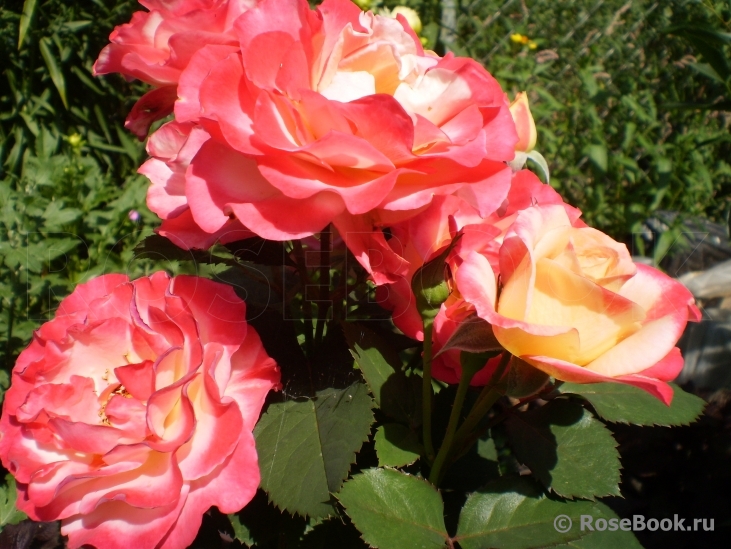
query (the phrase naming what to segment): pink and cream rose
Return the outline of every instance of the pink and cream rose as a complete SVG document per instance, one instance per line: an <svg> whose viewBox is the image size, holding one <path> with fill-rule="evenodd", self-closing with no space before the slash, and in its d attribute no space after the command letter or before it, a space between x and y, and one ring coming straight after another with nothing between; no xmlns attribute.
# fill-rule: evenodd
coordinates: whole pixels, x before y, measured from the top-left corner
<svg viewBox="0 0 731 549"><path fill-rule="evenodd" d="M564 206L574 220L580 216L579 211L565 204L558 193L548 185L542 183L530 170L521 170L513 175L509 191L503 201L495 206L495 211L483 218L477 210L464 200L454 196L436 197L429 207L412 218L388 227L392 236L388 243L393 254L402 257L406 267L400 271L388 271L389 264L379 265L377 280L394 281L377 287L378 302L392 311L395 324L408 336L419 340L423 340L422 321L416 307L411 282L414 273L425 263L437 256L451 241L457 232L462 231L463 235L450 260L451 269L456 270L454 258L471 250L476 250L483 255L497 268L499 247L504 236L520 211L534 204L555 204ZM372 241L370 245L372 250L377 250L377 244Z"/></svg>
<svg viewBox="0 0 731 549"><path fill-rule="evenodd" d="M205 232L194 220L186 196L186 173L191 160L203 144L211 138L200 126L170 122L163 126L151 136L147 144L147 150L151 157L137 170L151 181L147 194L147 203L151 210L161 218L162 222L155 232L166 237L178 246L185 249L207 249L217 242L227 243L252 237L256 235L244 227L238 219L234 218L228 220L216 231L212 233ZM257 169L252 165L251 170Z"/></svg>
<svg viewBox="0 0 731 549"><path fill-rule="evenodd" d="M496 338L510 353L559 380L581 383L610 382L626 383L644 389L669 405L673 392L667 382L675 378L683 367L683 359L676 345L688 321L701 319L691 294L683 285L652 267L633 263L625 246L577 220L572 220L565 207L554 205L537 205L520 211L502 240L496 264L489 255L472 249L460 255L455 275L456 286L462 299L474 307L478 316L492 324Z"/></svg>
<svg viewBox="0 0 731 549"><path fill-rule="evenodd" d="M236 44L207 45L196 52L180 76L175 114L177 124L194 124L207 134L185 173L184 197L193 223L208 235L217 233L234 218L259 236L277 241L310 236L333 222L361 262L369 269L358 235L406 218L427 207L435 195L457 194L486 216L504 199L510 183L510 169L504 164L512 159L518 139L507 101L498 83L474 60L447 55L443 58L423 49L419 40L403 18L394 19L363 12L348 0L327 0L313 11L304 0L264 0L235 19ZM161 207L152 196L149 206L156 211Z"/></svg>
<svg viewBox="0 0 731 549"><path fill-rule="evenodd" d="M236 45L236 37L233 31L233 23L239 15L256 4L256 0L139 0L149 11L134 12L131 22L115 28L110 36L111 43L104 48L94 66L94 74L120 73L130 80L136 78L155 87L137 102L128 116L125 126L143 140L146 136L152 122L171 114L177 95L177 85L181 74L197 51L207 45L215 44Z"/></svg>
<svg viewBox="0 0 731 549"><path fill-rule="evenodd" d="M11 387L6 393L0 425L0 457L4 466L16 477L19 494L17 506L35 521L61 520L70 549L88 545L101 548L185 548L195 539L204 513L213 505L225 513L238 511L253 498L261 477L252 432L268 392L279 387L278 365L266 355L257 333L245 322L245 306L230 287L201 278L184 276L173 278L160 272L131 282L123 275L106 275L79 286L61 304L55 318L41 326L13 369Z"/></svg>

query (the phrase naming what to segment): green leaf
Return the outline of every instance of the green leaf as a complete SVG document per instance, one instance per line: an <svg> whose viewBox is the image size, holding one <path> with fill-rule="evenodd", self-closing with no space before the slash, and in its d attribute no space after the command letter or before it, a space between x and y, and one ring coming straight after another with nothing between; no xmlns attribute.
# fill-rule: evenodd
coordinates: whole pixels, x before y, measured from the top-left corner
<svg viewBox="0 0 731 549"><path fill-rule="evenodd" d="M305 518L291 515L287 512L283 512L267 501L267 497L263 490L258 490L253 499L239 512L227 515L232 528L226 532L246 546L264 549L275 547L282 543L288 547L298 547L297 542L303 535L308 527L308 522Z"/></svg>
<svg viewBox="0 0 731 549"><path fill-rule="evenodd" d="M42 268L47 267L50 262L75 250L85 243L78 236L71 238L48 238L43 242L31 244L28 249L28 269L33 272L38 272L38 267ZM65 235L70 233L60 233ZM51 233L52 236L57 233Z"/></svg>
<svg viewBox="0 0 731 549"><path fill-rule="evenodd" d="M594 145L589 145L586 149L586 153L594 165L602 172L606 172L608 168L608 154L606 146L602 144L596 144Z"/></svg>
<svg viewBox="0 0 731 549"><path fill-rule="evenodd" d="M392 349L375 333L362 325L353 323L343 323L343 329L354 359L361 370L377 404L386 415L415 427L421 425L421 379L416 376L407 377L401 370L401 361L397 353Z"/></svg>
<svg viewBox="0 0 731 549"><path fill-rule="evenodd" d="M84 71L84 70L74 64L70 69L85 85L95 93L99 95L104 95L104 93ZM99 108L99 104L94 105L95 113ZM111 140L111 136L107 136L107 140Z"/></svg>
<svg viewBox="0 0 731 549"><path fill-rule="evenodd" d="M124 151L135 164L139 163L140 158L143 153L143 149L138 141L132 138L119 126L115 126L115 129L117 136Z"/></svg>
<svg viewBox="0 0 731 549"><path fill-rule="evenodd" d="M591 511L592 520L591 524L593 528L597 518L603 518L608 521L607 528L601 531L596 530L590 531L586 528L583 537L563 544L551 546L554 549L615 549L619 548L626 549L643 549L639 542L632 532L621 529L619 521L620 520L612 510L603 504L597 502L595 509ZM571 529L581 528L580 520L578 524L574 523Z"/></svg>
<svg viewBox="0 0 731 549"><path fill-rule="evenodd" d="M481 353L489 351L503 351L502 347L495 337L491 324L477 316L477 314L473 313L462 320L449 338L435 355L435 358L445 352L451 349L457 349L471 353Z"/></svg>
<svg viewBox="0 0 731 549"><path fill-rule="evenodd" d="M677 35L682 37L692 45L704 58L713 68L716 73L720 75L723 82L730 76L728 63L723 46L731 42L731 34L716 31L709 28L688 24L672 27L665 32L672 32Z"/></svg>
<svg viewBox="0 0 731 549"><path fill-rule="evenodd" d="M45 62L54 85L58 91L64 105L68 110L68 104L66 94L66 89L65 78L51 49L51 40L45 37L40 40L39 45L42 56Z"/></svg>
<svg viewBox="0 0 731 549"><path fill-rule="evenodd" d="M27 518L25 514L16 508L17 493L15 479L10 475L6 475L5 480L5 486L0 486L0 532L7 525L16 524Z"/></svg>
<svg viewBox="0 0 731 549"><path fill-rule="evenodd" d="M724 83L724 80L712 66L706 63L689 63L689 66L695 70L699 73L710 78L715 81L720 83Z"/></svg>
<svg viewBox="0 0 731 549"><path fill-rule="evenodd" d="M63 23L63 27L67 29L72 32L77 32L92 25L94 21L84 20L78 21L67 21Z"/></svg>
<svg viewBox="0 0 731 549"><path fill-rule="evenodd" d="M221 257L218 252L231 256L226 250L215 247L207 251L197 250L193 249L187 250L181 248L177 246L170 240L157 234L153 234L145 238L134 248L135 258L139 259L142 257L153 259L157 262L192 261L199 264L220 264L238 268L242 266L232 257Z"/></svg>
<svg viewBox="0 0 731 549"><path fill-rule="evenodd" d="M1 405L4 399L4 395L9 386L10 381L8 372L4 369L0 369L0 403Z"/></svg>
<svg viewBox="0 0 731 549"><path fill-rule="evenodd" d="M248 547L251 547L256 543L248 527L244 525L238 515L234 513L227 515L234 531L234 538Z"/></svg>
<svg viewBox="0 0 731 549"><path fill-rule="evenodd" d="M444 547L448 538L443 515L443 503L437 490L428 482L395 470L387 469L369 469L346 482L337 497L356 527L361 532L366 543L375 548L382 549L439 549Z"/></svg>
<svg viewBox="0 0 731 549"><path fill-rule="evenodd" d="M669 407L664 404L655 397L640 389L629 385L618 383L577 384L566 383L558 388L562 393L579 395L590 403L602 419L612 422L649 426L653 425L664 426L672 426L687 425L695 421L701 416L706 403L700 398L684 391L675 384L670 384L674 391L673 399Z"/></svg>
<svg viewBox="0 0 731 549"><path fill-rule="evenodd" d="M547 497L535 483L526 478L503 478L489 484L480 491L469 496L460 514L456 537L452 540L458 542L463 549L529 549L576 541L587 534L580 529L580 515L591 515L595 520L602 517L606 520L617 517L607 507L601 504L582 500L568 501ZM565 532L558 531L554 523L561 514L571 519L572 526ZM562 522L566 527L569 522Z"/></svg>
<svg viewBox="0 0 731 549"><path fill-rule="evenodd" d="M317 524L310 528L295 547L299 549L368 549L368 547L361 538L360 534L354 526L349 521L345 521L340 517L335 517Z"/></svg>
<svg viewBox="0 0 731 549"><path fill-rule="evenodd" d="M545 386L549 379L548 375L520 359L514 356L510 369L508 371L506 393L509 397L522 398L535 394Z"/></svg>
<svg viewBox="0 0 731 549"><path fill-rule="evenodd" d="M564 497L578 497L591 499L610 495L619 495L620 465L616 444L609 430L578 403L569 400L557 399L533 411L512 415L506 423L507 431L513 449L519 461L527 465L545 487Z"/></svg>
<svg viewBox="0 0 731 549"><path fill-rule="evenodd" d="M24 41L34 13L36 5L36 0L25 0L22 13L20 19L18 45L18 50L20 50Z"/></svg>
<svg viewBox="0 0 731 549"><path fill-rule="evenodd" d="M421 449L416 434L406 426L395 423L388 423L378 428L374 437L375 443L375 448L380 466L400 467L412 464L420 457Z"/></svg>
<svg viewBox="0 0 731 549"><path fill-rule="evenodd" d="M548 164L545 158L537 150L533 150L527 153L527 158L536 164L540 169L545 179L545 183L550 183L550 172Z"/></svg>
<svg viewBox="0 0 731 549"><path fill-rule="evenodd" d="M447 468L441 486L447 489L463 492L470 492L500 477L500 470L498 460L498 453L493 439L487 435L481 438L460 457Z"/></svg>
<svg viewBox="0 0 731 549"><path fill-rule="evenodd" d="M268 493L270 500L280 508L296 514L323 517L333 513L330 493L338 492L362 444L368 437L373 420L372 403L365 384L358 382L343 390L329 389L318 392L314 399L271 404L256 426L255 434L262 478L261 486Z"/></svg>
<svg viewBox="0 0 731 549"><path fill-rule="evenodd" d="M51 229L51 230L59 228L63 225L73 222L82 215L82 211L76 208L69 208L54 200L49 203L43 215L46 223L46 229Z"/></svg>

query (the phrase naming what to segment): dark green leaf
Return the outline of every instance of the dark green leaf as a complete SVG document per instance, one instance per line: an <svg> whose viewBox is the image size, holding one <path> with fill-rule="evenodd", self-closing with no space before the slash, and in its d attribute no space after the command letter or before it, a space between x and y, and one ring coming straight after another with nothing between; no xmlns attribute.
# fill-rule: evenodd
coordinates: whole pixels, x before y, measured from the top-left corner
<svg viewBox="0 0 731 549"><path fill-rule="evenodd" d="M317 517L324 517L333 513L330 493L338 492L363 442L367 439L373 419L372 408L373 403L364 384L359 382L343 390L329 389L318 392L315 399L271 404L256 426L255 433L262 477L261 486L268 493L270 500L282 509L295 513Z"/></svg>
<svg viewBox="0 0 731 549"><path fill-rule="evenodd" d="M5 392L8 388L10 383L8 372L3 369L0 369L0 404L2 404L4 397Z"/></svg>
<svg viewBox="0 0 731 549"><path fill-rule="evenodd" d="M597 144L595 145L589 145L586 149L586 153L594 165L602 172L606 172L608 168L608 156L607 147L602 144Z"/></svg>
<svg viewBox="0 0 731 549"><path fill-rule="evenodd" d="M346 483L337 497L348 515L370 546L380 549L439 549L444 547L448 536L443 518L443 503L437 490L428 482L395 470L387 469L369 469Z"/></svg>
<svg viewBox="0 0 731 549"><path fill-rule="evenodd" d="M36 5L36 0L25 0L22 13L20 18L18 44L18 49L20 51L32 19Z"/></svg>
<svg viewBox="0 0 731 549"><path fill-rule="evenodd" d="M548 381L549 377L548 375L520 359L515 356L511 362L511 366L508 372L506 395L516 398L523 398L534 394L544 387Z"/></svg>
<svg viewBox="0 0 731 549"><path fill-rule="evenodd" d="M52 230L60 228L61 226L72 222L79 218L82 214L81 210L74 208L69 208L64 206L57 201L50 202L43 215L46 222L46 228Z"/></svg>
<svg viewBox="0 0 731 549"><path fill-rule="evenodd" d="M682 35L691 35L710 44L717 46L722 46L725 44L731 44L731 33L727 33L714 30L712 28L689 24L684 24L680 25L675 25L664 30L664 32Z"/></svg>
<svg viewBox="0 0 731 549"><path fill-rule="evenodd" d="M567 501L546 497L535 483L525 478L503 478L489 484L478 492L469 496L460 515L455 541L464 549L529 549L551 546L576 540L586 534L580 531L580 516L585 515L606 519L616 516L603 505L583 500ZM565 532L559 532L553 522L561 515L568 517L573 525Z"/></svg>
<svg viewBox="0 0 731 549"><path fill-rule="evenodd" d="M621 525L615 513L604 504L597 502L590 514L592 518L591 526L595 530L590 532L587 526L583 531L584 537L559 545L551 545L552 549L625 549L643 549L633 533L622 528L630 528L627 524ZM606 529L600 531L593 527L599 518L606 520L608 524L599 526ZM580 519L578 523L574 523L571 529L581 528Z"/></svg>
<svg viewBox="0 0 731 549"><path fill-rule="evenodd" d="M493 439L486 436L478 440L474 445L467 450L463 456L458 459L447 468L441 486L460 492L471 492L500 477L498 458L498 453Z"/></svg>
<svg viewBox="0 0 731 549"><path fill-rule="evenodd" d="M354 359L361 370L377 404L386 415L415 427L421 424L421 379L415 376L408 377L401 371L401 361L397 353L391 348L376 334L361 324L351 323L343 323L343 329Z"/></svg>
<svg viewBox="0 0 731 549"><path fill-rule="evenodd" d="M416 434L406 426L394 423L388 423L378 428L374 437L375 443L375 447L378 458L379 465L384 466L399 467L409 465L415 462L419 457L421 453L421 449Z"/></svg>
<svg viewBox="0 0 731 549"><path fill-rule="evenodd" d="M482 319L474 313L460 322L457 328L436 354L435 357L450 349L457 349L473 353L481 353L489 351L501 351L502 347L495 337L493 331L492 326L486 321Z"/></svg>
<svg viewBox="0 0 731 549"><path fill-rule="evenodd" d="M143 152L143 149L138 141L134 139L124 130L119 126L115 126L116 133L122 147L131 160L137 164Z"/></svg>
<svg viewBox="0 0 731 549"><path fill-rule="evenodd" d="M308 527L306 519L283 512L267 501L267 497L263 490L258 490L253 500L237 513L228 515L231 526L230 532L234 538L246 546L267 549L278 547L283 544L289 547L298 547L297 542L302 536ZM202 547L195 543L192 547Z"/></svg>
<svg viewBox="0 0 731 549"><path fill-rule="evenodd" d="M16 508L17 493L15 479L10 475L6 475L5 480L5 486L0 486L0 532L4 526L11 524L16 524L25 519L27 516Z"/></svg>
<svg viewBox="0 0 731 549"><path fill-rule="evenodd" d="M706 63L690 63L689 66L701 74L710 78L720 83L724 83L724 80L712 66Z"/></svg>
<svg viewBox="0 0 731 549"><path fill-rule="evenodd" d="M80 21L68 21L63 23L64 28L68 29L72 32L76 32L92 25L94 22L86 20L82 20Z"/></svg>
<svg viewBox="0 0 731 549"><path fill-rule="evenodd" d="M645 425L672 426L687 425L697 420L703 412L706 403L698 397L684 391L675 384L670 384L674 391L673 399L669 407L664 404L655 397L640 389L626 384L616 383L581 384L565 383L558 388L562 393L579 395L589 401L601 418L611 422Z"/></svg>
<svg viewBox="0 0 731 549"><path fill-rule="evenodd" d="M238 515L236 513L227 515L234 531L234 538L248 547L252 547L255 542L248 527L244 525Z"/></svg>
<svg viewBox="0 0 731 549"><path fill-rule="evenodd" d="M165 261L191 261L201 264L220 264L229 266L240 267L236 260L229 257L222 257L213 253L212 251L205 251L192 249L188 251L177 246L170 240L159 235L154 234L147 237L138 244L134 249L137 260L141 257L149 258L161 263Z"/></svg>
<svg viewBox="0 0 731 549"><path fill-rule="evenodd" d="M731 34L716 31L712 29L693 25L674 26L670 31L688 41L703 57L713 68L716 73L720 76L721 82L729 78L729 65L723 49L723 46L731 42Z"/></svg>
<svg viewBox="0 0 731 549"><path fill-rule="evenodd" d="M72 66L70 69L85 85L95 93L99 95L104 95L104 93L97 85L85 72L85 71L77 66ZM99 106L98 104L94 106L96 111ZM111 140L111 136L107 136L107 140Z"/></svg>
<svg viewBox="0 0 731 549"><path fill-rule="evenodd" d="M578 403L558 398L533 411L515 414L506 421L507 432L513 449L519 461L527 465L545 487L564 497L594 498L610 495L619 495L620 465L616 444L609 430Z"/></svg>
<svg viewBox="0 0 731 549"><path fill-rule="evenodd" d="M296 547L300 549L368 549L368 547L361 538L360 534L350 521L343 517L335 517L315 525L304 535L302 539Z"/></svg>
<svg viewBox="0 0 731 549"><path fill-rule="evenodd" d="M57 60L51 49L51 40L44 36L39 43L39 47L43 58L45 62L54 85L58 91L64 105L68 110L68 103L66 95L66 88L65 79Z"/></svg>

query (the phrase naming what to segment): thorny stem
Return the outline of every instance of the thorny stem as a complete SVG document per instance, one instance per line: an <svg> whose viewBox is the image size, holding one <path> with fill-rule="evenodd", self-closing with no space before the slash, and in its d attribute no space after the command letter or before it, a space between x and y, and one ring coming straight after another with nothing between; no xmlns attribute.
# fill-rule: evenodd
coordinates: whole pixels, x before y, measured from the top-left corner
<svg viewBox="0 0 731 549"><path fill-rule="evenodd" d="M484 387L475 404L462 425L458 430L455 436L455 447L461 447L464 442L471 434L474 429L497 401L502 396L502 392L497 388L504 373L512 357L513 356L505 350L498 366L492 376L488 384Z"/></svg>
<svg viewBox="0 0 731 549"><path fill-rule="evenodd" d="M422 408L423 440L427 460L430 464L434 459L435 455L432 437L432 420L431 416L432 400L432 377L431 372L433 319L424 319L423 324L424 330L423 363L422 402Z"/></svg>
<svg viewBox="0 0 731 549"><path fill-rule="evenodd" d="M319 293L317 309L317 321L315 339L318 345L322 343L323 334L328 312L330 305L330 253L331 237L330 228L328 225L320 234L320 257L319 268L320 272L319 283Z"/></svg>
<svg viewBox="0 0 731 549"><path fill-rule="evenodd" d="M312 327L312 307L310 302L307 298L306 291L309 281L305 257L301 242L298 240L292 240L295 262L302 281L303 293L302 310L304 318L304 325L303 329L305 338L306 353L309 359L312 357L314 349Z"/></svg>
<svg viewBox="0 0 731 549"><path fill-rule="evenodd" d="M442 472L446 460L452 449L452 445L467 392L475 372L463 367L461 376L444 439L433 464L430 474L429 480L434 486L438 486L441 480Z"/></svg>
<svg viewBox="0 0 731 549"><path fill-rule="evenodd" d="M456 453L455 460L463 456L466 451L479 439L483 437L489 430L499 424L503 421L518 409L536 400L547 397L559 387L563 382L559 381L554 384L550 385L537 393L519 401L518 403L504 410L488 422L488 424L468 437L460 447L455 447L457 451Z"/></svg>

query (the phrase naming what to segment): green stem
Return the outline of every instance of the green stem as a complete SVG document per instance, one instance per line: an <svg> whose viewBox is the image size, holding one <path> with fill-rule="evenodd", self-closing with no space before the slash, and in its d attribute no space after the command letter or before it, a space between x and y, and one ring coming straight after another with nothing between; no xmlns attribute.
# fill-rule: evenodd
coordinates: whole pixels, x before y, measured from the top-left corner
<svg viewBox="0 0 731 549"><path fill-rule="evenodd" d="M432 377L431 372L433 319L424 319L423 323L424 333L423 358L422 408L423 438L424 445L427 461L431 463L434 459L435 455L432 437L432 419L431 415L432 399Z"/></svg>
<svg viewBox="0 0 731 549"><path fill-rule="evenodd" d="M551 394L564 382L559 381L536 394L526 398L520 401L516 404L506 409L488 422L484 427L473 433L467 438L461 446L455 446L456 454L455 460L463 456L472 445L479 439L486 435L489 430L499 424L520 408L536 400L543 398L551 398Z"/></svg>
<svg viewBox="0 0 731 549"><path fill-rule="evenodd" d="M451 451L453 442L459 419L470 384L475 372L463 367L461 376L448 424L444 439L435 459L430 473L429 480L434 486L438 486L441 480L442 470L447 458Z"/></svg>
<svg viewBox="0 0 731 549"><path fill-rule="evenodd" d="M470 435L474 429L497 401L502 396L502 392L497 388L505 370L510 362L512 355L506 351L503 355L499 364L487 385L484 387L475 404L462 425L458 430L455 436L456 446L459 447Z"/></svg>
<svg viewBox="0 0 731 549"><path fill-rule="evenodd" d="M321 344L330 303L330 235L330 227L328 227L320 233L320 271L319 286L320 290L317 308L317 321L315 339L318 345Z"/></svg>
<svg viewBox="0 0 731 549"><path fill-rule="evenodd" d="M311 359L314 351L312 327L312 309L310 301L307 298L306 289L309 284L309 279L304 251L300 240L292 240L293 250L298 271L301 279L302 293L302 309L304 320L304 325L303 329L305 338L306 353L308 358Z"/></svg>

